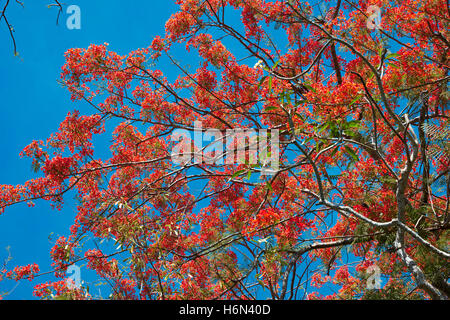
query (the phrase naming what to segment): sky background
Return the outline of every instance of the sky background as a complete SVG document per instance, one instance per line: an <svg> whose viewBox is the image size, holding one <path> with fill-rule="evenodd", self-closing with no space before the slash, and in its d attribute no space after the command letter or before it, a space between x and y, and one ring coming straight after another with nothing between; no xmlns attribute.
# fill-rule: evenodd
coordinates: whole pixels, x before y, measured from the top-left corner
<svg viewBox="0 0 450 320"><path fill-rule="evenodd" d="M173 1L159 1L137 0L130 1L110 0L70 0L63 2L68 6L74 4L81 8L81 30L69 30L65 24L70 15L64 12L60 15L58 26L56 25L57 9L47 7L51 0L24 0L24 9L13 0L8 7L7 18L14 28L19 56L15 58L8 30L4 22L0 22L0 163L3 168L0 172L0 184L22 184L28 179L36 177L31 168L31 161L26 158L20 159L19 154L25 146L34 140L46 140L58 127L69 111L76 109L91 114L92 110L82 102L71 102L69 92L58 84L61 68L65 61L64 54L68 49L77 47L86 48L91 44L109 43L109 49L124 55L132 50L149 46L154 36L163 35L165 22L177 8ZM48 237L53 233L52 237L55 241L59 236L68 235L69 228L75 216L75 202L68 196L62 211L52 210L49 204L39 200L34 208L28 208L26 204L10 207L0 217L0 262L8 256L8 245L13 259L8 264L8 268L37 262L42 272L51 271L50 250L54 243ZM17 287L14 281L0 281L0 292L13 291L3 299L32 299L33 285L53 280L53 276L43 276L31 281L20 281ZM2 10L6 1L0 0Z"/></svg>

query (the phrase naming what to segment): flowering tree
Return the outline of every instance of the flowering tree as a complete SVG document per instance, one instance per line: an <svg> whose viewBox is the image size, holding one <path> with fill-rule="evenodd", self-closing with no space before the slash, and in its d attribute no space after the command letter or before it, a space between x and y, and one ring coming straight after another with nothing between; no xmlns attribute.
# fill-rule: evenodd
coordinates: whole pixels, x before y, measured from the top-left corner
<svg viewBox="0 0 450 320"><path fill-rule="evenodd" d="M180 8L166 23L166 35L153 39L150 46L122 55L108 50L107 44L67 50L61 78L74 100L81 100L92 107L92 114L69 113L57 132L45 141L33 141L21 154L32 159L34 169L42 175L19 186L0 186L0 208L3 213L10 205L44 199L61 209L65 194L76 192L78 200L77 215L68 236L59 238L51 252L55 274L61 281L36 286L37 297L90 298L89 288L69 286L64 279L66 268L82 260L110 285L113 299L291 299L420 298L445 299L450 296L449 277L449 129L448 90L450 10L445 0L406 1L327 1L310 4L300 1L177 0ZM195 122L224 133L228 129L266 129L279 131L279 155L272 146L270 157L279 156L279 167L270 175L262 175L264 161L237 163L201 160L213 155L196 144L188 144L196 159L180 163L173 162L174 133L182 129L193 133ZM15 280L39 275L39 267L32 265L2 273ZM94 141L98 135L112 134L109 157L100 158L94 151L103 146ZM170 65L180 71L174 80L164 75L164 67ZM198 65L195 70L176 59L176 52ZM114 246L100 243L112 239ZM242 151L249 156L248 146Z"/></svg>

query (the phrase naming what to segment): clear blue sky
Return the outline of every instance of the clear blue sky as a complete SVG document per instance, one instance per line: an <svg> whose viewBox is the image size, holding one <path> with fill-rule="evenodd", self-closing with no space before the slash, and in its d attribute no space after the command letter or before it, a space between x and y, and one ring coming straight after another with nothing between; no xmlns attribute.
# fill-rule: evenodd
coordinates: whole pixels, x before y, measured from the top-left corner
<svg viewBox="0 0 450 320"><path fill-rule="evenodd" d="M144 0L68 0L64 1L67 6L74 4L81 8L81 30L69 30L66 26L66 19L70 16L64 12L61 16L56 26L57 8L46 8L52 0L24 0L24 9L12 0L7 12L7 17L14 27L19 57L14 57L13 48L8 31L3 21L0 24L0 141L1 158L0 184L21 184L35 176L31 169L31 162L27 159L20 159L19 154L24 147L34 140L45 140L58 129L59 124L69 112L75 109L88 114L92 113L92 108L82 102L71 102L69 93L57 83L64 60L64 53L70 48L79 47L86 48L91 44L109 43L109 49L124 55L134 49L148 47L154 36L163 34L165 22L177 8L173 0L156 1ZM67 235L75 215L75 202L66 196L66 204L61 212L52 210L47 202L39 201L34 208L28 208L26 204L9 207L0 218L0 261L7 257L6 247L9 247L13 260L9 263L8 267L38 263L42 272L51 271L49 252L54 243L47 238L52 232L54 239L62 235ZM45 276L32 281L23 281L4 299L31 299L34 284L54 280L53 276ZM0 284L0 292L11 291L17 283L3 280ZM167 65L165 70L169 70L169 78L174 75L175 69ZM82 273L82 279L89 282L89 277ZM0 0L0 8L3 8L4 0Z"/></svg>
<svg viewBox="0 0 450 320"><path fill-rule="evenodd" d="M71 103L69 92L56 83L60 76L60 69L64 62L64 53L67 49L77 47L87 47L93 43L100 44L106 42L110 44L109 48L121 54L127 53L131 50L148 46L155 35L163 34L165 22L176 9L175 1L159 1L137 0L130 1L110 0L68 0L63 2L67 5L76 4L81 8L81 30L68 30L65 23L69 15L64 12L60 17L59 24L56 26L57 8L46 8L51 0L23 0L24 8L12 1L8 8L7 17L14 27L19 57L14 57L12 44L4 20L0 25L0 143L1 157L0 184L21 184L33 176L29 159L19 159L19 152L33 140L45 140L56 130L68 111L76 109L87 112L93 112L84 103ZM75 215L74 202L69 199L61 212L52 210L46 202L40 201L35 208L29 208L25 205L19 205L9 208L0 217L0 261L7 257L6 247L10 246L13 259L8 266L23 265L31 263L38 263L42 271L51 271L49 254L52 244L47 237L53 232L55 236L66 235ZM53 279L45 276L32 281L21 281L17 287L6 299L32 299L32 286ZM0 292L9 291L14 288L15 282L3 281L0 285ZM0 3L2 9L4 4L3 0Z"/></svg>

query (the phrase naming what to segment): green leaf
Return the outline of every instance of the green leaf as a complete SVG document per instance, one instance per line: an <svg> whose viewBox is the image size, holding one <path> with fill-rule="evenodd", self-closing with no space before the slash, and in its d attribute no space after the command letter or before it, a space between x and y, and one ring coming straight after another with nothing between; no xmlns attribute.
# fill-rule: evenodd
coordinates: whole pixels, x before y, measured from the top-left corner
<svg viewBox="0 0 450 320"><path fill-rule="evenodd" d="M356 134L354 131L345 129L343 132L348 136L350 137L354 137Z"/></svg>
<svg viewBox="0 0 450 320"><path fill-rule="evenodd" d="M265 108L265 111L270 111L275 110L279 107L275 106L269 106Z"/></svg>
<svg viewBox="0 0 450 320"><path fill-rule="evenodd" d="M309 137L305 139L303 143L304 144L306 144L314 139L314 137Z"/></svg>
<svg viewBox="0 0 450 320"><path fill-rule="evenodd" d="M303 116L299 113L298 112L294 112L294 114L298 116L300 119L304 121L304 120Z"/></svg>
<svg viewBox="0 0 450 320"><path fill-rule="evenodd" d="M391 53L387 55L386 58L387 59L393 58L399 56L399 54L397 53Z"/></svg>
<svg viewBox="0 0 450 320"><path fill-rule="evenodd" d="M355 161L358 161L359 159L356 153L351 147L347 146L345 146L346 153Z"/></svg>
<svg viewBox="0 0 450 320"><path fill-rule="evenodd" d="M348 122L347 121L346 126L348 128L360 128L361 124L360 125L360 121L353 120Z"/></svg>
<svg viewBox="0 0 450 320"><path fill-rule="evenodd" d="M259 88L263 83L268 76L266 75L267 76L263 76L259 82L258 87Z"/></svg>
<svg viewBox="0 0 450 320"><path fill-rule="evenodd" d="M336 146L333 150L330 155L330 157L332 157L336 154L339 149L339 146Z"/></svg>
<svg viewBox="0 0 450 320"><path fill-rule="evenodd" d="M383 50L385 48L381 47L378 49L378 55L381 56L382 56Z"/></svg>
<svg viewBox="0 0 450 320"><path fill-rule="evenodd" d="M307 84L303 84L306 88L315 93L318 93L316 91L311 85Z"/></svg>
<svg viewBox="0 0 450 320"><path fill-rule="evenodd" d="M337 125L333 122L331 122L330 125L330 132L332 137L338 137L340 136L339 131L339 129Z"/></svg>
<svg viewBox="0 0 450 320"><path fill-rule="evenodd" d="M353 99L351 103L348 105L351 106L363 96L364 95L359 95L354 99Z"/></svg>
<svg viewBox="0 0 450 320"><path fill-rule="evenodd" d="M239 170L232 175L230 179L231 180L246 172L246 171L244 168L243 170Z"/></svg>
<svg viewBox="0 0 450 320"><path fill-rule="evenodd" d="M322 132L329 127L329 126L331 122L326 122L325 124L321 126L319 130L318 129L317 133L321 133Z"/></svg>
<svg viewBox="0 0 450 320"><path fill-rule="evenodd" d="M39 162L35 161L36 162L33 162L32 166L32 170L36 173L39 171L41 166Z"/></svg>
<svg viewBox="0 0 450 320"><path fill-rule="evenodd" d="M277 67L281 60L279 60L273 65L272 69L275 69Z"/></svg>
<svg viewBox="0 0 450 320"><path fill-rule="evenodd" d="M386 64L395 68L400 69L400 67L392 63L387 62Z"/></svg>

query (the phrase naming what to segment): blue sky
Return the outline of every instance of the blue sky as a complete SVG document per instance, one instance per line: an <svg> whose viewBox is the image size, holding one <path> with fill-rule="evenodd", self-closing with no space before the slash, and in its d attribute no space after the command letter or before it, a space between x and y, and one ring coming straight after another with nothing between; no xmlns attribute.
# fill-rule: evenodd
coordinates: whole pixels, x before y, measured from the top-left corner
<svg viewBox="0 0 450 320"><path fill-rule="evenodd" d="M124 54L134 49L148 46L154 36L164 34L164 23L177 8L173 1L159 1L137 0L129 1L95 0L69 0L64 2L68 6L74 4L81 8L81 30L69 30L66 26L66 21L69 15L64 12L60 15L59 24L56 26L57 8L47 8L50 0L24 0L24 9L12 0L8 8L7 17L14 28L19 56L14 58L12 42L3 20L0 25L0 141L1 157L0 184L21 184L34 176L29 159L19 159L19 152L33 140L45 140L55 131L68 112L77 109L81 112L93 112L84 104L71 102L69 93L57 83L64 60L64 53L68 48L80 47L84 48L93 43L100 44L106 42L110 44L109 49ZM75 203L68 197L63 210L59 212L51 209L47 202L39 201L35 208L28 208L25 204L8 208L4 214L0 216L0 262L8 256L6 247L10 246L10 252L13 259L8 265L10 267L32 263L38 263L43 272L51 270L49 253L53 243L48 238L52 232L55 239L60 235L66 235L75 215ZM23 281L4 299L32 299L32 288L35 284L48 281L53 278L43 276L31 282ZM0 292L10 291L16 284L10 281L2 281L0 285ZM0 5L3 9L4 1L0 1Z"/></svg>

